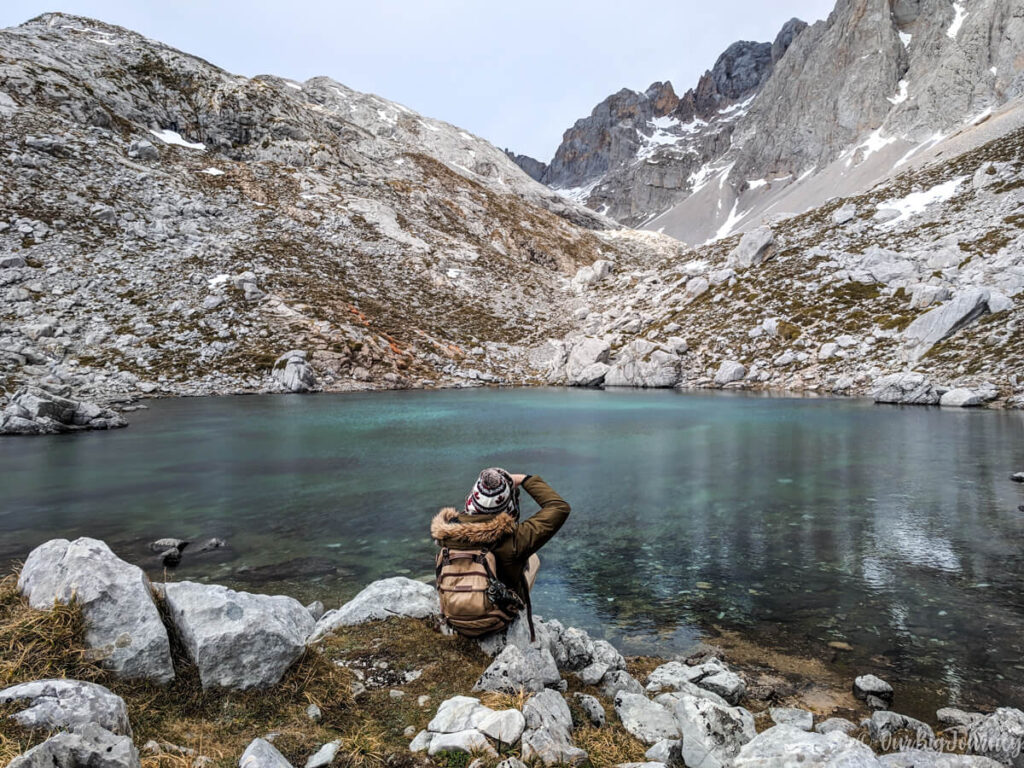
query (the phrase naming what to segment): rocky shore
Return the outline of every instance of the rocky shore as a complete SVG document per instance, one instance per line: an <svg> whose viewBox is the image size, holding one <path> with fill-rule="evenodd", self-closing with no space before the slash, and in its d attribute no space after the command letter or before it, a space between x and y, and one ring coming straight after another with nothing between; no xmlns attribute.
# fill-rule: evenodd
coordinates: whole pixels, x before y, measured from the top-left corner
<svg viewBox="0 0 1024 768"><path fill-rule="evenodd" d="M931 724L903 715L889 683L871 674L854 678L841 705L802 701L756 683L747 672L710 646L676 659L625 659L612 644L554 620L538 620L535 643L521 620L504 633L473 642L447 633L439 621L436 593L431 585L399 576L373 582L346 604L325 612L322 605L304 606L288 596L254 594L191 581L151 583L140 569L118 558L101 540L49 540L29 553L16 584L9 579L0 598L0 637L13 653L0 666L0 754L14 768L129 768L167 766L266 768L384 765L405 766L633 766L707 768L788 766L862 768L987 768L1021 765L1024 711L1003 707L987 713L942 708Z"/></svg>

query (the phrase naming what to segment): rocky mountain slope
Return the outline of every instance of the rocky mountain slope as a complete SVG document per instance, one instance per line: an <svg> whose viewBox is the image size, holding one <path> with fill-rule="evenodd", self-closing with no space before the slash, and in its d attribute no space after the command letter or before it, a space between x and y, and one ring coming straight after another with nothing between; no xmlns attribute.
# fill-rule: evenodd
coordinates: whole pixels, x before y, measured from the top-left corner
<svg viewBox="0 0 1024 768"><path fill-rule="evenodd" d="M8 395L26 383L46 383L57 392L108 399L112 396L422 385L466 380L526 381L531 373L517 362L524 348L571 329L571 308L561 299L575 270L602 257L636 253L637 239L606 231L610 222L526 177L500 150L462 130L320 77L301 84L272 77L244 78L118 27L62 14L48 14L0 34L0 140L7 170L0 191L0 385ZM662 249L679 247L665 237Z"/></svg>
<svg viewBox="0 0 1024 768"><path fill-rule="evenodd" d="M81 18L52 13L0 34L0 139L7 167L0 192L0 429L10 432L57 431L124 424L106 405L150 395L420 387L498 382L622 386L722 386L865 394L896 401L1022 404L1019 295L1024 287L1024 111L1010 105L957 131L932 152L923 149L894 176L868 190L694 249L659 233L627 229L530 179L507 154L462 130L322 77L300 84L268 76L245 79L123 29ZM790 24L796 42L733 52L729 60L774 61L767 82L737 69L674 102L667 85L614 106L628 112L718 110L720 130L731 131L722 112L755 107L746 89L757 80L762 95L811 31ZM704 186L727 195L731 176L723 170ZM835 164L866 162L856 152Z"/></svg>
<svg viewBox="0 0 1024 768"><path fill-rule="evenodd" d="M629 225L644 225L696 244L758 226L767 217L805 212L838 194L858 194L903 169L951 150L945 143L966 125L976 123L1023 95L1024 8L1012 0L839 0L829 18L805 28L793 21L781 32L769 55L766 43L756 45L734 89L718 89L732 98L709 105L718 109L713 115L696 110L691 121L677 124L652 112L631 122L599 105L593 116L569 129L543 181ZM618 140L612 161L604 168L586 160L610 144L604 135L629 134L633 141ZM728 59L728 50L695 90L699 93ZM651 100L649 95L633 94L634 100ZM622 91L611 99L624 101ZM574 173L563 172L567 161Z"/></svg>

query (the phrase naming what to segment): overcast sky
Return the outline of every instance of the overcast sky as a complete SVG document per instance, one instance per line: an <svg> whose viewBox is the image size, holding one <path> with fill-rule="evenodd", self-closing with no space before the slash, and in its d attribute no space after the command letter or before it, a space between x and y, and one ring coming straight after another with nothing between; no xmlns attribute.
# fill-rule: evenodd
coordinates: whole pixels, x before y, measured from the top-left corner
<svg viewBox="0 0 1024 768"><path fill-rule="evenodd" d="M325 74L351 87L392 99L424 114L456 124L501 146L549 161L565 130L608 95L625 86L640 91L656 80L671 80L679 94L687 90L729 44L740 39L770 41L784 22L795 15L809 22L827 17L835 0L660 0L519 0L510 3L491 0L288 0L3 0L0 4L0 27L14 26L46 11L61 10L125 26L242 75L274 74L299 80Z"/></svg>

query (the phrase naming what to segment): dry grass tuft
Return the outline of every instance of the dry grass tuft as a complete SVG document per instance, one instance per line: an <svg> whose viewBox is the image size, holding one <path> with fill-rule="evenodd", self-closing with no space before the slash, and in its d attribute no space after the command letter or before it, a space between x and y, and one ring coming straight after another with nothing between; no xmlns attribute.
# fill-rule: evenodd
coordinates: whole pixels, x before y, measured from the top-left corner
<svg viewBox="0 0 1024 768"><path fill-rule="evenodd" d="M578 726L574 729L573 738L575 745L588 753L590 766L612 766L624 763L644 763L646 747L617 723L609 721L605 726L598 728L587 724Z"/></svg>
<svg viewBox="0 0 1024 768"><path fill-rule="evenodd" d="M12 573L0 580L0 689L26 681L48 678L73 677L77 679L95 680L102 676L102 671L84 647L84 625L80 611L75 604L57 605L50 611L38 611L31 609L17 591L17 575Z"/></svg>

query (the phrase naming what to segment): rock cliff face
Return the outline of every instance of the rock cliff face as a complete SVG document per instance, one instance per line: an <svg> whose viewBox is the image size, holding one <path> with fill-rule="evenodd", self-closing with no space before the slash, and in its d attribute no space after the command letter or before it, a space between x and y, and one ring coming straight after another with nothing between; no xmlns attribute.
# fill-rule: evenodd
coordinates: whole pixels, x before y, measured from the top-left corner
<svg viewBox="0 0 1024 768"><path fill-rule="evenodd" d="M971 3L946 0L839 0L829 17L808 27L795 19L786 25L772 44L738 43L730 47L693 90L684 95L672 116L682 121L682 129L668 128L657 136L657 149L646 151L640 138L632 155L620 150L606 171L597 163L581 163L577 176L548 172L541 180L630 226L645 225L695 244L757 226L768 216L803 212L837 194L858 194L907 165L950 153L949 141L967 124L981 120L1024 94L1024 72L1019 55L1024 46L1024 9L1015 0L980 0ZM604 148L599 131L580 137L578 125L565 135L572 143L572 158L586 158Z"/></svg>
<svg viewBox="0 0 1024 768"><path fill-rule="evenodd" d="M807 25L794 18L783 27L773 43L742 41L732 44L692 88L679 97L669 82L654 82L643 94L624 88L598 105L589 117L580 120L566 132L548 167L530 157L514 156L515 161L532 176L627 225L637 225L666 208L702 182L700 168L726 151L737 120L744 114L752 97L760 90L793 41Z"/></svg>
<svg viewBox="0 0 1024 768"><path fill-rule="evenodd" d="M525 347L569 329L570 313L558 298L579 266L622 253L609 221L528 178L502 151L460 129L321 77L301 84L269 76L243 78L124 29L77 17L49 14L0 33L0 139L6 169L0 197L0 407L26 384L42 384L51 392L106 401L148 394L402 387L475 380L515 380ZM19 410L3 420L31 418Z"/></svg>

